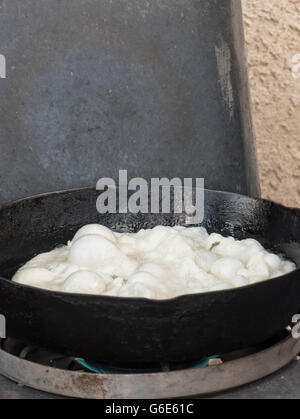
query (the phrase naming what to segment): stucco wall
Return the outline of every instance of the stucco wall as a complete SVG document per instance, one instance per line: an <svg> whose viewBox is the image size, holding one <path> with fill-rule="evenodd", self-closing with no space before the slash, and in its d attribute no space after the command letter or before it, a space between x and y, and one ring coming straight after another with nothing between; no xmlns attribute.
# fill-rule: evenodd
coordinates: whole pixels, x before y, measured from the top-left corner
<svg viewBox="0 0 300 419"><path fill-rule="evenodd" d="M291 206L300 206L300 65L296 64L300 62L300 0L243 0L246 34L249 53L250 74L254 116L257 138L257 142L263 197Z"/></svg>

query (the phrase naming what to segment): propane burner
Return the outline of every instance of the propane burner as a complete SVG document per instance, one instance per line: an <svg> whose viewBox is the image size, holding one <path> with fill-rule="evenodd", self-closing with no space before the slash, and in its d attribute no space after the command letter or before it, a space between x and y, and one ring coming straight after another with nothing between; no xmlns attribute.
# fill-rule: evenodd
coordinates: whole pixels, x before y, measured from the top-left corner
<svg viewBox="0 0 300 419"><path fill-rule="evenodd" d="M203 368L215 363L222 363L221 359L217 356L213 356L205 358L197 362L173 363L149 364L121 364L117 363L111 364L86 360L79 358L69 357L51 352L32 346L30 346L14 339L10 338L2 341L1 347L3 351L7 352L21 359L41 365L62 370L71 371L83 371L89 373L110 375L108 374L135 374L158 373L182 370L193 368Z"/></svg>
<svg viewBox="0 0 300 419"><path fill-rule="evenodd" d="M108 365L92 362L88 362L82 359L75 358L76 363L83 368L88 372L92 372L98 374L146 374L168 372L181 370L193 368L204 368L210 366L214 362L218 363L222 363L222 360L217 356L213 356L205 359L199 362L187 363L162 363L159 365L141 365L137 366L131 365Z"/></svg>
<svg viewBox="0 0 300 419"><path fill-rule="evenodd" d="M284 331L273 339L258 346L231 353L205 359L197 363L179 364L164 364L159 366L113 365L108 365L65 356L25 345L13 339L9 339L1 341L0 360L0 374L19 384L49 393L68 397L102 399L119 399L176 398L192 396L202 396L235 388L256 381L277 371L291 362L300 353L300 340L295 340L288 331Z"/></svg>

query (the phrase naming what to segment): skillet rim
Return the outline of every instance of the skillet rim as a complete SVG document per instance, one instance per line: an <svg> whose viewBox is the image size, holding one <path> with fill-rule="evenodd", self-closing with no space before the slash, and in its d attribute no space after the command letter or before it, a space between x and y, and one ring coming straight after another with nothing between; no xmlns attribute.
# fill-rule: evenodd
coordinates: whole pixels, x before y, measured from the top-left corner
<svg viewBox="0 0 300 419"><path fill-rule="evenodd" d="M191 298L212 296L229 294L235 291L251 289L253 290L270 282L278 282L295 275L295 273L300 273L300 265L296 270L278 277L261 281L257 283L239 287L215 291L210 291L203 293L184 294L176 297L165 299L154 299L135 297L125 297L102 295L70 293L54 291L28 285L19 284L14 282L10 279L0 276L0 280L17 290L22 289L32 290L64 300L66 298L84 299L90 301L104 300L129 303L137 302L141 302L145 304L166 305L166 304L175 303ZM42 198L50 196L61 195L74 192L87 191L94 191L95 187L82 187L80 188L75 188L55 191L33 195L18 199L0 206L0 214L2 210L4 210L26 201ZM205 187L204 191L221 195L247 199L252 201L275 205L277 207L287 211L299 213L300 218L300 208L288 207L270 200L259 198L255 198L245 195L230 192L207 189Z"/></svg>

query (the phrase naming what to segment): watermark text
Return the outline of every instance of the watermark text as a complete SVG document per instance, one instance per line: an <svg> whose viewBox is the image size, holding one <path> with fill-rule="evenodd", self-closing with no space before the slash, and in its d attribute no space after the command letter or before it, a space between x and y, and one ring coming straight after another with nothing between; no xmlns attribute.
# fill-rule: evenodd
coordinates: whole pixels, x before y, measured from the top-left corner
<svg viewBox="0 0 300 419"><path fill-rule="evenodd" d="M139 213L146 214L150 213L153 214L185 214L187 224L199 224L203 222L204 216L204 179L196 178L198 179L187 178L183 180L176 178L171 179L163 178L152 178L150 182L142 178L135 178L128 181L128 173L126 169L119 172L119 180L118 187L114 180L110 178L103 178L98 181L96 188L98 191L102 191L97 200L97 209L100 214L104 214L109 213L113 214L118 213L125 214L130 213L135 214Z"/></svg>
<svg viewBox="0 0 300 419"><path fill-rule="evenodd" d="M0 339L5 339L6 337L6 320L5 316L1 315L0 316Z"/></svg>
<svg viewBox="0 0 300 419"><path fill-rule="evenodd" d="M1 79L5 79L6 77L6 60L5 56L0 54L0 77Z"/></svg>
<svg viewBox="0 0 300 419"><path fill-rule="evenodd" d="M292 329L292 335L294 339L300 339L300 314L295 314L292 320L292 324L295 326Z"/></svg>

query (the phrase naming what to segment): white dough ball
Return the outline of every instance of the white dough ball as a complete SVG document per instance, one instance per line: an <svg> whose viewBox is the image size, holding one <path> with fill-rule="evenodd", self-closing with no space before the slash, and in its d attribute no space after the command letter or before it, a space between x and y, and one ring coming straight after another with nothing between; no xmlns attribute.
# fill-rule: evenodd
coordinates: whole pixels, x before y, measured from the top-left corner
<svg viewBox="0 0 300 419"><path fill-rule="evenodd" d="M272 276L271 274L270 279L273 279L283 276L284 274L282 270L278 270L280 271L273 271Z"/></svg>
<svg viewBox="0 0 300 419"><path fill-rule="evenodd" d="M257 253L256 253L252 256L251 256L247 265L247 268L255 278L256 277L262 278L262 280L267 279L269 278L270 274L270 269L268 265L265 260L265 255L261 252Z"/></svg>
<svg viewBox="0 0 300 419"><path fill-rule="evenodd" d="M138 272L144 272L149 273L158 278L161 278L162 280L168 276L168 272L159 264L151 263L146 263L138 267Z"/></svg>
<svg viewBox="0 0 300 419"><path fill-rule="evenodd" d="M123 278L119 277L118 277L114 279L108 284L107 285L107 289L105 293L103 294L107 295L114 296L119 296L120 291L122 288L125 282Z"/></svg>
<svg viewBox="0 0 300 419"><path fill-rule="evenodd" d="M70 248L69 259L70 262L78 266L96 270L102 269L102 272L108 274L116 276L126 276L131 274L137 269L137 263L122 253L120 249L114 243L99 235L91 235L87 236L84 236L75 241Z"/></svg>
<svg viewBox="0 0 300 419"><path fill-rule="evenodd" d="M273 254L266 254L265 258L264 258L266 262L269 267L270 268L274 271L278 271L280 269L281 263L282 262L280 258L277 255Z"/></svg>
<svg viewBox="0 0 300 419"><path fill-rule="evenodd" d="M146 252L142 257L142 261L145 263L160 263L160 262L162 258L162 254L158 251L153 251L149 252Z"/></svg>
<svg viewBox="0 0 300 419"><path fill-rule="evenodd" d="M143 252L150 252L156 249L164 240L168 235L169 231L168 228L166 228L158 226L151 230L146 231L142 236L142 239L138 241L137 245L138 251ZM176 233L174 229L171 234L172 234Z"/></svg>
<svg viewBox="0 0 300 419"><path fill-rule="evenodd" d="M242 277L240 276L244 277L249 280L253 274L247 269L244 268L242 269L237 272L237 276Z"/></svg>
<svg viewBox="0 0 300 419"><path fill-rule="evenodd" d="M107 239L102 236L98 235L87 235L80 238L73 242L70 250L69 257L69 261L77 266L94 268L98 268L107 264L114 263L112 262L118 263L121 253L117 246Z"/></svg>
<svg viewBox="0 0 300 419"><path fill-rule="evenodd" d="M103 293L106 289L106 282L104 278L94 272L88 271L77 271L69 276L65 281L62 286L62 291L70 293L87 294L92 294L99 295Z"/></svg>
<svg viewBox="0 0 300 419"><path fill-rule="evenodd" d="M247 264L250 260L253 257L257 255L262 254L263 251L264 253L264 249L261 244L257 241L253 239L245 239L247 240L243 240L241 243L246 246L246 250L245 251L242 255L242 259L243 263Z"/></svg>
<svg viewBox="0 0 300 419"><path fill-rule="evenodd" d="M259 252L260 251L264 249L263 247L257 240L253 239L244 239L246 240L242 240L242 244L243 242L247 247L255 249Z"/></svg>
<svg viewBox="0 0 300 419"><path fill-rule="evenodd" d="M101 272L101 269L100 271L96 271L96 273L102 277L106 284L106 286L110 286L114 280L112 276L108 274Z"/></svg>
<svg viewBox="0 0 300 419"><path fill-rule="evenodd" d="M63 246L51 251L52 252L43 253L34 257L34 258L29 261L26 265L26 267L31 268L38 268L44 266L45 266L50 263L54 260L59 263L60 262L64 262L67 260L68 256L68 252L69 250L67 246Z"/></svg>
<svg viewBox="0 0 300 419"><path fill-rule="evenodd" d="M190 294L197 294L204 293L206 290L201 286L193 286L195 287L187 288L187 292L185 293Z"/></svg>
<svg viewBox="0 0 300 419"><path fill-rule="evenodd" d="M54 275L59 277L64 280L64 279L68 278L71 274L76 272L77 270L78 272L78 267L72 264L59 262L53 262L47 265L47 269L53 273Z"/></svg>
<svg viewBox="0 0 300 419"><path fill-rule="evenodd" d="M282 273L285 274L291 273L293 271L297 268L295 264L293 262L289 261L284 261L282 264Z"/></svg>
<svg viewBox="0 0 300 419"><path fill-rule="evenodd" d="M228 289L232 288L231 287L230 284L229 284L225 282L220 282L210 288L209 290L210 292L217 291L222 291Z"/></svg>
<svg viewBox="0 0 300 419"><path fill-rule="evenodd" d="M137 284L141 284L145 286L145 287L154 291L163 298L168 296L170 290L168 288L168 284L165 282L157 278L153 275L149 273L145 272L137 272L137 273L131 276L128 281L128 285Z"/></svg>
<svg viewBox="0 0 300 419"><path fill-rule="evenodd" d="M133 256L137 254L139 241L136 234L124 234L123 235L119 237L117 241L118 245L123 253L128 256Z"/></svg>
<svg viewBox="0 0 300 419"><path fill-rule="evenodd" d="M47 269L41 268L23 268L17 272L13 278L13 281L20 284L25 285L35 286L47 289L51 289L51 284L54 279L55 281L55 275Z"/></svg>
<svg viewBox="0 0 300 419"><path fill-rule="evenodd" d="M224 239L224 237L219 234L215 233L212 233L207 239L205 242L205 246L206 250L210 250L222 243Z"/></svg>
<svg viewBox="0 0 300 419"><path fill-rule="evenodd" d="M196 263L195 260L187 256L186 256L179 261L175 261L174 265L175 269L179 271L179 275L183 277L192 277L195 275L200 271L202 271Z"/></svg>
<svg viewBox="0 0 300 419"><path fill-rule="evenodd" d="M242 287L248 285L249 285L249 281L246 277L242 276L237 276L231 280L231 283L233 287Z"/></svg>
<svg viewBox="0 0 300 419"><path fill-rule="evenodd" d="M156 290L153 288L141 283L128 283L120 290L119 295L119 296L123 297L134 298L142 298L153 299L157 299L161 298Z"/></svg>
<svg viewBox="0 0 300 419"><path fill-rule="evenodd" d="M216 261L216 256L212 252L206 251L198 251L195 260L197 264L199 267L207 272L210 272L213 265Z"/></svg>
<svg viewBox="0 0 300 419"><path fill-rule="evenodd" d="M182 258L189 257L193 257L193 250L190 244L183 236L177 235L176 236L170 237L169 242L167 246L163 243L158 249L164 257L165 257L166 261L178 261L179 258L184 259Z"/></svg>
<svg viewBox="0 0 300 419"><path fill-rule="evenodd" d="M210 288L216 286L220 281L212 275L206 273L202 271L198 273L198 275L187 281L187 287L191 289L195 288L198 289L202 288L205 292L210 290Z"/></svg>
<svg viewBox="0 0 300 419"><path fill-rule="evenodd" d="M244 256L247 251L247 246L238 241L236 241L232 238L225 238L218 246L214 247L212 253L218 256L219 257L223 257L235 258L241 260L242 260Z"/></svg>
<svg viewBox="0 0 300 419"><path fill-rule="evenodd" d="M74 242L80 238L89 235L99 235L113 242L116 242L116 238L113 232L108 228L102 225L95 224L91 224L83 227L76 233L73 239L73 243Z"/></svg>
<svg viewBox="0 0 300 419"><path fill-rule="evenodd" d="M238 260L231 258L224 258L217 260L213 265L211 271L216 277L221 279L228 280L234 278L239 270L243 269L243 264Z"/></svg>

